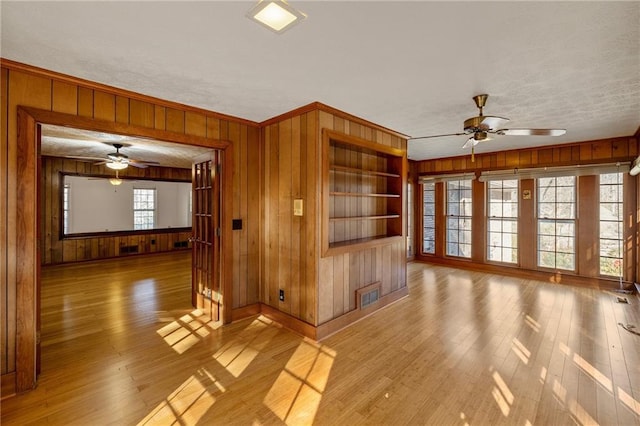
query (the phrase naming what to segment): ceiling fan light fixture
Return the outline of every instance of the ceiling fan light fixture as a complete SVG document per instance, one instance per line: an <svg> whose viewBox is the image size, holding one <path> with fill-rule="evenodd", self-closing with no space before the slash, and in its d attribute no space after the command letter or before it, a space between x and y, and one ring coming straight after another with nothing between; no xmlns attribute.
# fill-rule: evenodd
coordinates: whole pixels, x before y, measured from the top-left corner
<svg viewBox="0 0 640 426"><path fill-rule="evenodd" d="M109 180L110 184L114 186L118 186L122 184L122 179L120 179L116 177L117 178L110 178Z"/></svg>
<svg viewBox="0 0 640 426"><path fill-rule="evenodd" d="M631 166L631 168L629 172L631 176L635 176L639 174L640 174L640 155L639 157L635 159Z"/></svg>
<svg viewBox="0 0 640 426"><path fill-rule="evenodd" d="M254 7L249 10L247 17L264 26L274 32L280 34L306 18L306 15L292 7L285 0L260 0Z"/></svg>
<svg viewBox="0 0 640 426"><path fill-rule="evenodd" d="M119 162L115 161L113 162L109 162L105 163L106 167L107 167L113 170L122 170L127 168L128 166L129 165L125 162Z"/></svg>

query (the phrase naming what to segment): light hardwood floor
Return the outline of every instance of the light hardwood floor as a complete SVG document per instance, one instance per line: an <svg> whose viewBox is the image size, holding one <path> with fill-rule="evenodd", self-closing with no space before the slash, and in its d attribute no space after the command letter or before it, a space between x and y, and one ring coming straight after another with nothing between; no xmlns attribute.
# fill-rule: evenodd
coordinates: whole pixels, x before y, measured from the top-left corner
<svg viewBox="0 0 640 426"><path fill-rule="evenodd" d="M190 306L189 255L176 253L43 269L42 313L43 351L42 372L37 390L2 401L2 425L51 424L103 425L190 424L411 424L492 425L607 424L640 425L640 337L623 330L617 323L640 325L640 304L637 296L629 297L631 305L617 304L613 293L419 264L409 264L409 296L319 343L302 338L263 317L249 318L224 327L205 322Z"/></svg>

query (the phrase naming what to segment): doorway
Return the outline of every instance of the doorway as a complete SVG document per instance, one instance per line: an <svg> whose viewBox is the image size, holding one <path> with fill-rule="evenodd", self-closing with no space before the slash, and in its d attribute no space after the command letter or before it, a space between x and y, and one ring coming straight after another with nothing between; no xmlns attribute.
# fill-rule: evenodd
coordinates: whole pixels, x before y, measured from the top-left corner
<svg viewBox="0 0 640 426"><path fill-rule="evenodd" d="M16 363L16 388L19 392L28 390L34 387L37 381L40 320L40 248L38 243L40 230L40 190L39 186L41 169L40 146L41 124L48 124L78 128L116 134L124 134L147 138L158 139L173 143L204 147L216 150L219 154L220 167L219 172L220 185L219 268L219 318L224 324L231 321L231 268L231 219L232 145L227 141L214 140L159 130L126 125L31 108L18 107L18 143L19 149L18 162L19 172L17 178L18 190L22 195L22 204L24 208L18 211L18 223L23 227L17 231L22 235L16 247L16 254L22 261L16 272L17 290L17 316L23 320L17 324Z"/></svg>

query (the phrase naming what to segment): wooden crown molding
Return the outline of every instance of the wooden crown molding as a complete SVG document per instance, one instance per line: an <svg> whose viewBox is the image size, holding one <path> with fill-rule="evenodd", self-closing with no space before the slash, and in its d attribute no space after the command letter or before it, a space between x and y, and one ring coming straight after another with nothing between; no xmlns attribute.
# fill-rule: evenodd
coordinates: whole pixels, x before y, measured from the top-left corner
<svg viewBox="0 0 640 426"><path fill-rule="evenodd" d="M589 144L596 144L605 142L609 142L613 143L618 141L628 143L630 139L634 139L634 136L625 136L623 137L618 137L551 145L547 145L534 147L488 152L475 155L476 159L472 168L464 169L468 171L513 169L514 167L503 166L487 167L482 163L482 159L488 157L498 154L507 156L514 153L530 153L558 149L568 149L577 148ZM420 165L434 162L453 161L470 158L470 154L463 155L430 159L424 160L410 160L410 165L414 167L420 167ZM580 164L600 164L604 162L611 162L617 160L631 161L635 158L635 154L630 154L626 156L600 159L600 158L580 162ZM555 162L553 166L572 165L576 164L573 160L562 162ZM419 174L435 174L441 172L423 172ZM640 152L640 140L637 147ZM534 167L533 165L527 167Z"/></svg>
<svg viewBox="0 0 640 426"><path fill-rule="evenodd" d="M192 112L215 118L239 123L254 127L259 127L259 123L250 120L196 107L141 94L136 92L107 85L34 66L18 62L0 57L0 66L7 69L26 73L41 77L49 78L58 81L108 93L157 105L169 108Z"/></svg>
<svg viewBox="0 0 640 426"><path fill-rule="evenodd" d="M409 136L374 123L319 102L313 102L266 120L260 123L260 127L265 127L285 120L297 116L314 111L323 111L358 124L372 128L397 137L407 140Z"/></svg>

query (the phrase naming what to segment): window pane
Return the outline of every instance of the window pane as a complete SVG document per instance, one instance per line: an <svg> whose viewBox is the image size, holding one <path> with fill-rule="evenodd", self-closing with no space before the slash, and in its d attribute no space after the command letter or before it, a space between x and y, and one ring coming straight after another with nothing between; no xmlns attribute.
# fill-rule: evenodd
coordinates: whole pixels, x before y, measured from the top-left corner
<svg viewBox="0 0 640 426"><path fill-rule="evenodd" d="M134 229L138 230L143 229L153 229L155 226L155 189L148 189L134 188L133 193L134 225Z"/></svg>
<svg viewBox="0 0 640 426"><path fill-rule="evenodd" d="M425 218L428 217L430 218L434 216L435 214L435 205L433 204L425 204L424 208L424 212Z"/></svg>
<svg viewBox="0 0 640 426"><path fill-rule="evenodd" d="M622 272L622 263L621 259L614 258L610 258L600 257L600 272L602 275L615 276L619 276Z"/></svg>
<svg viewBox="0 0 640 426"><path fill-rule="evenodd" d="M498 219L490 219L489 222L489 232L500 232L502 231L502 227L503 221Z"/></svg>
<svg viewBox="0 0 640 426"><path fill-rule="evenodd" d="M559 187L557 188L556 197L556 201L559 202L574 202L575 200L574 198L575 194L574 187L572 186L570 187Z"/></svg>
<svg viewBox="0 0 640 426"><path fill-rule="evenodd" d="M565 253L557 253L556 264L556 268L558 269L573 270L575 269L574 262L574 256L573 254Z"/></svg>
<svg viewBox="0 0 640 426"><path fill-rule="evenodd" d="M553 203L546 202L542 202L538 204L538 217L541 218L555 218L555 204Z"/></svg>
<svg viewBox="0 0 640 426"><path fill-rule="evenodd" d="M539 250L548 251L555 251L556 241L555 236L551 235L553 236L539 236L538 243Z"/></svg>
<svg viewBox="0 0 640 426"><path fill-rule="evenodd" d="M556 218L561 219L573 219L575 216L574 210L575 204L569 203L558 202L556 205Z"/></svg>
<svg viewBox="0 0 640 426"><path fill-rule="evenodd" d="M518 180L496 180L488 182L488 218L487 259L493 261L514 263L517 262L517 229L518 207Z"/></svg>
<svg viewBox="0 0 640 426"><path fill-rule="evenodd" d="M435 183L423 183L423 244L422 249L423 253L428 253L432 254L435 253Z"/></svg>
<svg viewBox="0 0 640 426"><path fill-rule="evenodd" d="M471 227L472 205L472 180L457 180L446 182L447 216L446 224L447 250L447 255L456 256L470 257L471 253Z"/></svg>
<svg viewBox="0 0 640 426"><path fill-rule="evenodd" d="M537 205L538 217L538 266L547 268L573 270L575 269L575 211L576 206L575 199L576 195L575 182L575 177L571 176L551 178L537 178L537 185L538 201Z"/></svg>
<svg viewBox="0 0 640 426"><path fill-rule="evenodd" d="M460 204L456 201L454 202L450 202L448 206L448 215L451 216L459 216L460 214Z"/></svg>
<svg viewBox="0 0 640 426"><path fill-rule="evenodd" d="M623 218L623 173L608 173L599 176L599 195L600 207L599 240L600 248L599 252L600 258L600 274L619 277L623 270L622 251L622 243L624 239Z"/></svg>
<svg viewBox="0 0 640 426"><path fill-rule="evenodd" d="M620 259L622 254L621 241L616 239L600 239L600 257L607 257Z"/></svg>
<svg viewBox="0 0 640 426"><path fill-rule="evenodd" d="M541 235L555 235L555 221L545 220L539 220L538 223L538 234Z"/></svg>

